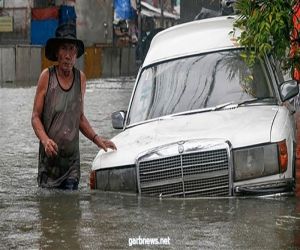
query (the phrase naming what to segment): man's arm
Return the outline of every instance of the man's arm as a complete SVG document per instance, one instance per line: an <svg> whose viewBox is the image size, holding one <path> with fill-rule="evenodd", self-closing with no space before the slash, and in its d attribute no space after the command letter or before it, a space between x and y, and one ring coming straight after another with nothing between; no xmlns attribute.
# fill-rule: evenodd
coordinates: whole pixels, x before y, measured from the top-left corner
<svg viewBox="0 0 300 250"><path fill-rule="evenodd" d="M48 137L48 136L45 131L44 126L41 120L44 105L44 101L48 86L49 75L49 71L50 70L46 69L41 73L38 83L35 96L31 120L32 126L36 135L43 145L45 149L47 156L51 157L57 155L58 148L56 143Z"/></svg>
<svg viewBox="0 0 300 250"><path fill-rule="evenodd" d="M82 71L81 74L81 84L82 100L82 104L81 111L79 128L83 135L89 139L93 142L100 148L102 148L105 152L109 148L115 150L117 149L115 145L112 141L104 139L97 135L91 126L84 113L84 97L86 89L86 79L85 75Z"/></svg>

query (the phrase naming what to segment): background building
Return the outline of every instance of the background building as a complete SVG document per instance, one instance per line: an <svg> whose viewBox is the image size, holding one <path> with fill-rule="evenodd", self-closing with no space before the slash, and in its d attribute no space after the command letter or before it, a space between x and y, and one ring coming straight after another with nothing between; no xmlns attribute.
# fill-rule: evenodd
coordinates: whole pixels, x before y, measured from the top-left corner
<svg viewBox="0 0 300 250"><path fill-rule="evenodd" d="M139 66L136 59L140 45L138 39L145 32L154 29L163 29L179 23L180 0L147 0L141 1L129 0L10 0L0 0L0 82L29 82L36 81L42 69L52 64L44 56L44 47L48 38L53 37L57 26L63 21L75 21L77 29L77 37L85 42L86 52L78 61L77 67L85 71L88 78L111 77L126 75L135 75ZM129 42L118 43L119 36L115 32L117 26L115 8L118 1L123 4L129 4L135 14L133 18L120 21L125 21L126 37L130 33ZM137 8L137 1L141 6L141 12Z"/></svg>

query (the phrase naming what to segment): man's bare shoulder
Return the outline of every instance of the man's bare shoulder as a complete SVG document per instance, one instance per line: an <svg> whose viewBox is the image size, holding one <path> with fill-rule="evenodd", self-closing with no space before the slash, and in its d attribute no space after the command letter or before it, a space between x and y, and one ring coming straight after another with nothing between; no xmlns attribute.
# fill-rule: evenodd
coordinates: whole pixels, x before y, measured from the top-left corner
<svg viewBox="0 0 300 250"><path fill-rule="evenodd" d="M46 68L41 72L39 79L39 84L41 81L44 82L46 80L47 83L49 79L49 70L50 69Z"/></svg>
<svg viewBox="0 0 300 250"><path fill-rule="evenodd" d="M49 69L47 68L43 70L40 75L38 82L38 90L43 91L41 92L45 92L48 87L49 77Z"/></svg>

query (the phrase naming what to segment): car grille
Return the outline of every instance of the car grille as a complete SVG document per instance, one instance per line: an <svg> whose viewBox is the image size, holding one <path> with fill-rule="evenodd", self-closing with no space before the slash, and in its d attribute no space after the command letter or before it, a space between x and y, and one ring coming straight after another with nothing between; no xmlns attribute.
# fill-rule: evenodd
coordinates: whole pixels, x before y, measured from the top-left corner
<svg viewBox="0 0 300 250"><path fill-rule="evenodd" d="M139 190L141 194L155 196L197 197L218 196L228 196L230 193L230 177L228 153L226 149L218 149L216 150L204 151L184 154L168 157L151 160L145 160L138 162Z"/></svg>

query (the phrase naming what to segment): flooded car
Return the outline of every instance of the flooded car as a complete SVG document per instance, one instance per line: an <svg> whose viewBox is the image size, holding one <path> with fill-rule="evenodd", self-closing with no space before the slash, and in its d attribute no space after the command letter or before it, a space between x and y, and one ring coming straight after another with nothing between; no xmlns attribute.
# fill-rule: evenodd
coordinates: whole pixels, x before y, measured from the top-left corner
<svg viewBox="0 0 300 250"><path fill-rule="evenodd" d="M152 41L149 51L139 72L127 111L118 111L112 114L113 127L122 131L112 139L117 146L117 151L104 152L100 150L93 162L90 176L91 188L107 191L131 192L149 196L166 197L203 197L218 196L261 195L283 193L293 191L295 180L295 129L294 110L290 100L298 94L298 86L295 80L284 81L280 64L270 55L256 61L253 67L248 66L243 59L243 49L237 42L236 37L240 34L238 30L233 31L234 17L218 17L174 26L157 34Z"/></svg>

